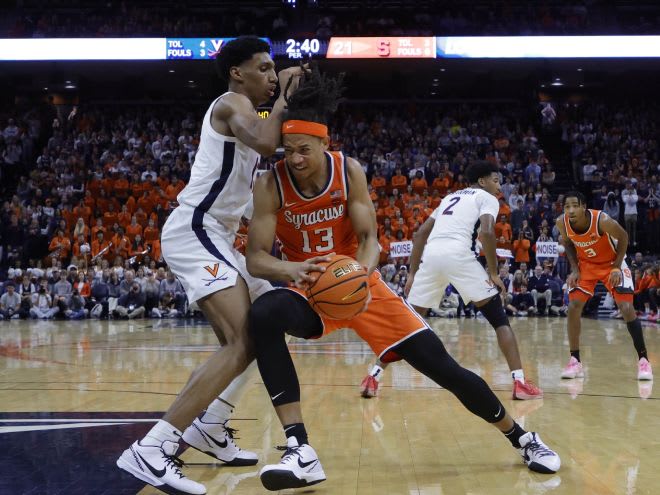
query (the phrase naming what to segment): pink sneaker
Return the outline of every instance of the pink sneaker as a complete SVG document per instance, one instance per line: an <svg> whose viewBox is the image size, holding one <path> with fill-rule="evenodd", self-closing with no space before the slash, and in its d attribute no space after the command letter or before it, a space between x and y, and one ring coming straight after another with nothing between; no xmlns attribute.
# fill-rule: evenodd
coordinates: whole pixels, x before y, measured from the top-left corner
<svg viewBox="0 0 660 495"><path fill-rule="evenodd" d="M543 398L543 391L533 383L527 380L523 383L524 382L518 380L514 380L513 389L513 399L520 400L526 400L539 399Z"/></svg>
<svg viewBox="0 0 660 495"><path fill-rule="evenodd" d="M561 378L566 379L582 378L584 375L582 363L575 358L572 355L567 365L562 372Z"/></svg>
<svg viewBox="0 0 660 495"><path fill-rule="evenodd" d="M650 364L646 358L640 358L638 365L638 373L637 380L653 380L653 376L652 369Z"/></svg>
<svg viewBox="0 0 660 495"><path fill-rule="evenodd" d="M378 382L373 376L369 374L363 380L360 386L361 388L361 396L365 398L371 398L377 396L378 388Z"/></svg>

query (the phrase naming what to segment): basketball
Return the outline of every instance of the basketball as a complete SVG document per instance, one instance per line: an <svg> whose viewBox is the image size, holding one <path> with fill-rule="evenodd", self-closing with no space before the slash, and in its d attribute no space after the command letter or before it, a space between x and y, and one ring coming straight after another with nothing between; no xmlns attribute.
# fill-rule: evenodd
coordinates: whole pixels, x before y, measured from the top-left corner
<svg viewBox="0 0 660 495"><path fill-rule="evenodd" d="M326 266L326 271L321 273L316 280L307 288L307 297L314 310L322 316L337 320L349 319L357 315L362 309L369 295L369 287L367 271L358 262L349 256L341 255L333 255L330 262L321 264Z"/></svg>

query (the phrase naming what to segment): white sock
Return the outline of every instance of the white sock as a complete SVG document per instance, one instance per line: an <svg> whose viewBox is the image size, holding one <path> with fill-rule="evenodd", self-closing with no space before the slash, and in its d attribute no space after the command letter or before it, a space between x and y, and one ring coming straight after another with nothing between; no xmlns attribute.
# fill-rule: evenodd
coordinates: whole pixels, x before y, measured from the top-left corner
<svg viewBox="0 0 660 495"><path fill-rule="evenodd" d="M208 423L222 423L230 419L235 406L240 400L244 392L246 387L249 383L256 368L256 359L248 367L244 372L233 380L225 390L221 393L219 397L210 404L202 417L202 421Z"/></svg>
<svg viewBox="0 0 660 495"><path fill-rule="evenodd" d="M519 381L523 383L525 382L525 380L524 373L522 369L511 370L512 379L515 381Z"/></svg>
<svg viewBox="0 0 660 495"><path fill-rule="evenodd" d="M385 369L377 364L374 364L369 374L376 379L378 383L382 377L384 370Z"/></svg>
<svg viewBox="0 0 660 495"><path fill-rule="evenodd" d="M160 419L139 443L142 445L157 446L161 446L164 441L169 441L178 443L182 434L183 433L169 423Z"/></svg>

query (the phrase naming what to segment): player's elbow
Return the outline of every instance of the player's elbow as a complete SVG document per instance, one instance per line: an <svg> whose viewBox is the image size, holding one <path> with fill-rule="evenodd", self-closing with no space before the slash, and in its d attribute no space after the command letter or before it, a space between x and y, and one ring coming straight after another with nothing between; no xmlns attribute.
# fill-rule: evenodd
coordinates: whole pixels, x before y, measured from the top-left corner
<svg viewBox="0 0 660 495"><path fill-rule="evenodd" d="M261 139L257 139L253 147L258 153L264 157L269 157L276 153L277 148L277 144L275 144L269 141Z"/></svg>

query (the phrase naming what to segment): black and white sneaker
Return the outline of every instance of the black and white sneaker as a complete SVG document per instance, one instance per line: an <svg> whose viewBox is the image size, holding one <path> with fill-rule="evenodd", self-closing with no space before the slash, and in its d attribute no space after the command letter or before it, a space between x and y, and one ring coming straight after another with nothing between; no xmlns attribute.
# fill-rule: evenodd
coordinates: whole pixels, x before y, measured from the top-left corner
<svg viewBox="0 0 660 495"><path fill-rule="evenodd" d="M324 481L326 477L316 453L312 447L307 444L299 445L295 437L289 437L287 440L287 446L286 450L278 464L264 466L260 472L260 478L264 487L271 491L276 491L291 488L298 488L310 486Z"/></svg>
<svg viewBox="0 0 660 495"><path fill-rule="evenodd" d="M529 432L519 438L519 442L521 446L519 450L523 460L530 470L541 473L548 474L552 474L559 470L561 464L560 457L546 445L543 442L538 434L534 432Z"/></svg>
<svg viewBox="0 0 660 495"><path fill-rule="evenodd" d="M236 430L227 427L227 422L221 423L205 423L200 418L196 418L190 427L185 430L182 437L185 442L192 447L213 457L231 466L247 466L254 465L258 462L258 458L257 454L249 451L242 450L234 441L234 434Z"/></svg>
<svg viewBox="0 0 660 495"><path fill-rule="evenodd" d="M179 469L184 465L182 461L175 455L179 446L176 442L166 441L160 446L151 446L141 445L137 440L117 459L117 466L141 480L170 495L206 495L206 490L205 486L187 478Z"/></svg>

